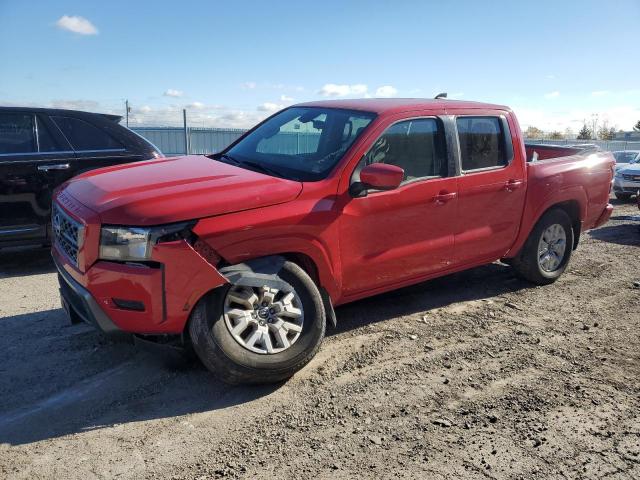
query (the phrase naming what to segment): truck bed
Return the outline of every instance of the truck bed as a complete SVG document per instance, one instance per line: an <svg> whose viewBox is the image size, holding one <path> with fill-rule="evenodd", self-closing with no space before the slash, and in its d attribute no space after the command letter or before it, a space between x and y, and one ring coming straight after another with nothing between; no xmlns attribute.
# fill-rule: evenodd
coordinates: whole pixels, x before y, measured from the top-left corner
<svg viewBox="0 0 640 480"><path fill-rule="evenodd" d="M585 230L596 227L608 204L612 179L614 172L615 160L610 152L598 150L585 150L576 148L545 145L525 145L527 157L527 197L523 219L525 225L535 219L553 203L563 202L563 197L577 209L581 223L580 230Z"/></svg>

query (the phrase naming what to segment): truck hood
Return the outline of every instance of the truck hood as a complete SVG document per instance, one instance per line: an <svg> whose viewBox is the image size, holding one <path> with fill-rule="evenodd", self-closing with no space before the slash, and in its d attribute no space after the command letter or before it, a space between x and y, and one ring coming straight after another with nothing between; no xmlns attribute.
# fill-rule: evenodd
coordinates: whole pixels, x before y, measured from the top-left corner
<svg viewBox="0 0 640 480"><path fill-rule="evenodd" d="M631 174L636 175L640 174L640 164L634 163L636 164L623 164L621 169L616 169L617 173L624 174Z"/></svg>
<svg viewBox="0 0 640 480"><path fill-rule="evenodd" d="M65 192L90 209L96 212L104 224L149 226L202 218L273 205L290 201L296 198L302 190L302 183L270 176L217 161L204 156L192 156L165 158L121 165L91 171L74 178L65 185Z"/></svg>

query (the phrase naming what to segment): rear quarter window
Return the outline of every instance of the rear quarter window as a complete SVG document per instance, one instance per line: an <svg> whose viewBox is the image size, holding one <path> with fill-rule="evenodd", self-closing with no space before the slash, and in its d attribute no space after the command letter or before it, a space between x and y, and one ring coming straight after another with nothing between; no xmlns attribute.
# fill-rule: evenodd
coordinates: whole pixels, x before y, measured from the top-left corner
<svg viewBox="0 0 640 480"><path fill-rule="evenodd" d="M508 148L507 142L511 142L510 133L504 131L504 125L500 117L480 116L465 116L456 118L460 149L462 170L469 171L506 166L510 160L507 154Z"/></svg>
<svg viewBox="0 0 640 480"><path fill-rule="evenodd" d="M106 132L91 124L83 120L71 117L55 116L51 118L60 129L69 142L76 151L91 150L101 150L124 149L123 145Z"/></svg>

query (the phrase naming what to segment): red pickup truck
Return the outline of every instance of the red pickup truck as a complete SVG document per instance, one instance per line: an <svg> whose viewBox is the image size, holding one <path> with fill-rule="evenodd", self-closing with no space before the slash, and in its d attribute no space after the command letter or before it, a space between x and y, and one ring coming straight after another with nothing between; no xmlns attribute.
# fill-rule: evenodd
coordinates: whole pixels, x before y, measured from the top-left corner
<svg viewBox="0 0 640 480"><path fill-rule="evenodd" d="M90 322L105 332L167 343L177 338L192 346L205 365L226 382L272 382L288 378L310 361L321 345L327 323L336 324L335 306L425 280L500 260L510 264L517 275L538 285L550 284L563 273L582 232L607 222L613 208L608 202L615 161L610 153L544 146L525 146L516 117L508 107L463 101L404 99L369 99L304 103L284 109L262 122L219 154L158 159L91 171L69 181L58 190L53 207L54 257L59 273L62 301L72 320Z"/></svg>

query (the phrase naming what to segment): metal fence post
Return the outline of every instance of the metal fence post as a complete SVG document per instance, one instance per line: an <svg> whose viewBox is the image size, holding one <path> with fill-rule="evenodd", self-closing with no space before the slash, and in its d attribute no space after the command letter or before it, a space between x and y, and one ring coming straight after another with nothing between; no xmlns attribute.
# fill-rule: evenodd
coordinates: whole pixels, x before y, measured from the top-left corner
<svg viewBox="0 0 640 480"><path fill-rule="evenodd" d="M185 154L189 156L189 137L187 124L186 109L183 109L183 120L184 140Z"/></svg>

